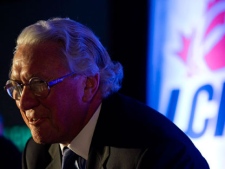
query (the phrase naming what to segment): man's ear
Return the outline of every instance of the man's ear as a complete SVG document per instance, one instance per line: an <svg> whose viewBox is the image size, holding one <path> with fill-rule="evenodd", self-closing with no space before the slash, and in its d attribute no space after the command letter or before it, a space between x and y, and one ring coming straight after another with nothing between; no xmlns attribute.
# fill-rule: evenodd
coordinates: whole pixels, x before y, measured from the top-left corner
<svg viewBox="0 0 225 169"><path fill-rule="evenodd" d="M82 98L84 102L87 102L91 100L97 91L99 87L99 84L100 78L99 74L94 75L96 76L90 76L86 78L86 82L85 85L83 98Z"/></svg>

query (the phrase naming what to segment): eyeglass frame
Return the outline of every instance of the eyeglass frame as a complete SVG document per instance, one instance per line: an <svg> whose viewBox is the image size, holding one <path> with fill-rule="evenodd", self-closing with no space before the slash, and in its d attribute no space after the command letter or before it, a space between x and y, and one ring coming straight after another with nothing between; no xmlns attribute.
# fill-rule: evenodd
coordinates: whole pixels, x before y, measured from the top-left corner
<svg viewBox="0 0 225 169"><path fill-rule="evenodd" d="M36 78L40 80L41 81L43 81L46 85L48 90L48 94L47 95L42 98L44 98L48 96L50 91L50 88L57 84L61 82L66 78L71 76L75 74L74 72L67 74L51 81L49 82L45 82L47 81L40 79L42 78L37 77L33 77L29 79L29 83L27 84L19 83L15 80L9 79L9 80L8 79L6 83L7 85L6 85L4 86L4 90L6 90L8 94L12 99L16 100L20 100L21 99L16 99L11 96L8 92L8 91L7 84L8 86L7 82L10 81L14 81L19 86L21 90L17 90L21 97L22 95L23 88L24 86L28 86L30 87L30 84L32 80ZM34 93L33 92L31 88L30 88L32 92L34 95L38 97L39 96Z"/></svg>

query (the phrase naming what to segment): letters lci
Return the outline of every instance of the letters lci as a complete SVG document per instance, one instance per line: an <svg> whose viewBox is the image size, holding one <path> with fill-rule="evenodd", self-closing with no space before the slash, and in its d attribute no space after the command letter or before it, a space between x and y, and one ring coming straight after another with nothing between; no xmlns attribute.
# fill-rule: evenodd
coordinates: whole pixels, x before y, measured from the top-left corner
<svg viewBox="0 0 225 169"><path fill-rule="evenodd" d="M196 107L198 103L198 97L201 92L206 92L208 96L208 100L209 102L213 100L213 96L215 92L212 85L208 84L202 86L194 93L191 109L190 116L187 129L188 130L184 131L186 134L192 138L198 138L202 136L206 132L207 128L210 118L206 118L202 120L204 120L204 125L201 131L196 132L193 127L194 119L195 119ZM220 101L219 104L217 120L217 123L216 123L214 135L217 136L222 136L223 134L224 127L225 123L225 81L223 84ZM171 91L170 102L169 100L168 108L166 114L166 115L170 120L174 122L174 119L178 102L180 91L179 89L175 89Z"/></svg>

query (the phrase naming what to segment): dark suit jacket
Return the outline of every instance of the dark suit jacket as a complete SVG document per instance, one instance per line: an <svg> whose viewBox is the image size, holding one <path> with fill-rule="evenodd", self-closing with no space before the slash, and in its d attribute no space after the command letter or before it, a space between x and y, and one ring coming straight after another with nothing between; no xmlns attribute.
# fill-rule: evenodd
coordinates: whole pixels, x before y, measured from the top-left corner
<svg viewBox="0 0 225 169"><path fill-rule="evenodd" d="M115 94L104 100L102 106L90 148L87 164L87 169L210 169L205 159L187 136L169 120L161 114L156 111L137 101L119 94ZM23 169L61 169L61 154L58 144L46 145L37 145L31 138L28 142L24 151L23 158Z"/></svg>

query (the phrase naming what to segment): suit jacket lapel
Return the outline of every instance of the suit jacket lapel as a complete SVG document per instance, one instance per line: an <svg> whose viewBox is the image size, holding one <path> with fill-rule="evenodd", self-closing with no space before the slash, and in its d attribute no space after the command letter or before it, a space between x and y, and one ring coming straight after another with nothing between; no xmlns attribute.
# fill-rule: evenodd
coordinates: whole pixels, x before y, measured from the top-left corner
<svg viewBox="0 0 225 169"><path fill-rule="evenodd" d="M103 169L104 167L104 165L107 160L109 156L109 147L107 146L103 147L92 147L89 152L89 154L88 163L86 164L87 168L88 169Z"/></svg>
<svg viewBox="0 0 225 169"><path fill-rule="evenodd" d="M47 169L61 169L61 156L62 158L61 151L59 145L60 144L52 144L49 149L49 153L52 158L52 160L46 168Z"/></svg>

